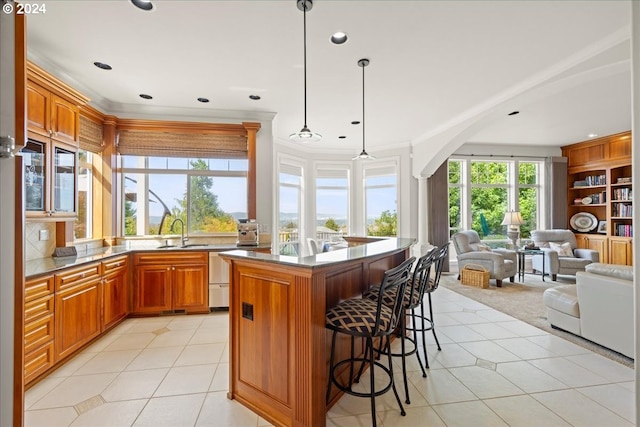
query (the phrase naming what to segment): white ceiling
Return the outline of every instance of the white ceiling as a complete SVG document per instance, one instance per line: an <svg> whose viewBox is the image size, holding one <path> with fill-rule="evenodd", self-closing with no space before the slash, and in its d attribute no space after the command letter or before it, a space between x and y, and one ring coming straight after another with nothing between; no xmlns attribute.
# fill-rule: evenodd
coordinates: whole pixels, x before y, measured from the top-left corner
<svg viewBox="0 0 640 427"><path fill-rule="evenodd" d="M307 18L308 127L323 135L323 140L307 148L358 153L362 144L362 128L349 123L362 118L362 72L357 59L368 57L372 63L366 69L366 144L369 152L391 146L428 144L430 139L467 120L475 119L469 142L558 146L583 140L592 132L605 135L631 128L630 49L630 1L376 1L316 0ZM275 116L273 126L274 140L288 145L288 135L303 126L303 14L296 8L296 1L219 1L155 0L153 12L140 11L127 0L56 1L46 2L46 13L28 16L28 57L90 97L99 110L122 117L158 117L189 120L210 120L217 118L252 120ZM340 47L329 42L332 33L339 30L346 32L350 40ZM94 60L110 64L114 70L103 71L93 65ZM139 98L140 92L154 96L150 102ZM211 99L207 105L196 101L197 96ZM260 101L249 100L250 93L262 96ZM520 115L506 116L516 109Z"/></svg>

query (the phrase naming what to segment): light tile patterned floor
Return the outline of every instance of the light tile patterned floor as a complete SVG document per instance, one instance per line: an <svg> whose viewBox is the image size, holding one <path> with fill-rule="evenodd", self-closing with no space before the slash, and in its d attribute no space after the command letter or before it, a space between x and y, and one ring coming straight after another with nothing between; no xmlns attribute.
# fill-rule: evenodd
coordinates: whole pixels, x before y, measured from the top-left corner
<svg viewBox="0 0 640 427"><path fill-rule="evenodd" d="M632 426L635 418L634 370L510 317L441 287L434 295L435 314L442 351L438 352L431 334L427 344L431 368L424 379L414 358L409 359L411 404L406 406L407 416L401 417L391 392L377 399L378 425L383 427L446 426L575 426ZM127 320L28 391L25 397L25 423L26 427L51 426L266 426L271 425L243 406L226 398L228 383L228 313L218 312L200 316L178 316ZM366 399L345 396L327 414L327 427L371 426L370 406Z"/></svg>

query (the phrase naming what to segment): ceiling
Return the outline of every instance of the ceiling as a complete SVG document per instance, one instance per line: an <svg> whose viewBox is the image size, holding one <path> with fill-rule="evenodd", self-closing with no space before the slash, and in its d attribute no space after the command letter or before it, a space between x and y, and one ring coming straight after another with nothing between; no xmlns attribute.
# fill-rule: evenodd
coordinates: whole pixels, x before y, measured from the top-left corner
<svg viewBox="0 0 640 427"><path fill-rule="evenodd" d="M362 125L351 125L352 120L362 120L362 70L356 63L361 58L371 59L366 71L366 143L368 152L390 147L425 144L459 125L466 129L464 142L558 146L587 139L589 133L605 135L631 129L630 1L377 1L315 0L313 9L307 13L307 123L310 129L323 135L323 141L307 145L309 150L326 150L357 154L362 147ZM288 135L301 129L304 123L303 92L303 15L294 1L182 1L155 0L152 12L140 11L127 0L56 1L46 3L46 13L28 16L28 58L92 98L91 103L103 112L123 117L158 118L185 120L273 120L274 141L290 145ZM330 43L330 36L336 31L346 31L350 40L341 46ZM108 72L92 65L97 60L113 66ZM209 104L198 103L197 97L210 98ZM153 95L152 101L139 98L142 93ZM250 100L248 95L260 95L259 101Z"/></svg>

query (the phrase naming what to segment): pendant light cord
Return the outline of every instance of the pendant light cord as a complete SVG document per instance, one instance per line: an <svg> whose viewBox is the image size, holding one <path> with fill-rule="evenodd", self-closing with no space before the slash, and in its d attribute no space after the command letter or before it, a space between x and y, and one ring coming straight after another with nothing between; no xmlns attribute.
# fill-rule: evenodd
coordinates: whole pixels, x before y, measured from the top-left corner
<svg viewBox="0 0 640 427"><path fill-rule="evenodd" d="M307 5L306 1L303 1L303 43L304 73L304 128L307 128L307 74L306 65L307 61L306 48L306 17Z"/></svg>
<svg viewBox="0 0 640 427"><path fill-rule="evenodd" d="M362 120L362 124L363 144L363 152L365 152L365 66L362 66Z"/></svg>

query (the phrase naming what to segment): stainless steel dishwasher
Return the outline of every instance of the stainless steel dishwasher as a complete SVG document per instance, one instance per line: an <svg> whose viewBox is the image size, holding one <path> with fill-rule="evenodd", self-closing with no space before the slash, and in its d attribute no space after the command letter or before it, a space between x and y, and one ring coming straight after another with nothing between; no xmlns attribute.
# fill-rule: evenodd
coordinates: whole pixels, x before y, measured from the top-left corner
<svg viewBox="0 0 640 427"><path fill-rule="evenodd" d="M220 258L218 252L209 252L209 304L210 308L220 308L229 306L229 266L224 260Z"/></svg>

